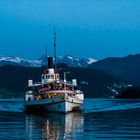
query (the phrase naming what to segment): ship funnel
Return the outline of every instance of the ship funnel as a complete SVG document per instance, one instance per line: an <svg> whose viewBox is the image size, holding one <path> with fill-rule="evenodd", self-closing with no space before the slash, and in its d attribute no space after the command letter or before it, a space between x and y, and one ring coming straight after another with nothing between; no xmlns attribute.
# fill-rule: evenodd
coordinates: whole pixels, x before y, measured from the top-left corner
<svg viewBox="0 0 140 140"><path fill-rule="evenodd" d="M53 57L48 57L48 69L52 69L53 67Z"/></svg>

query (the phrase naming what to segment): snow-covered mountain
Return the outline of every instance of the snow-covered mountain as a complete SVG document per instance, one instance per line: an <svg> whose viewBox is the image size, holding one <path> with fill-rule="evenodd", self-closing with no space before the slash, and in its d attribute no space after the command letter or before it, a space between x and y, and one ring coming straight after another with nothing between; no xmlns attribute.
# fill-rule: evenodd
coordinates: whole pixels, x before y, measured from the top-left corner
<svg viewBox="0 0 140 140"><path fill-rule="evenodd" d="M42 61L40 60L30 60L19 57L11 56L8 57L0 56L0 66L7 65L17 65L29 67L40 67L42 63Z"/></svg>
<svg viewBox="0 0 140 140"><path fill-rule="evenodd" d="M45 56L42 57L38 59L34 60L30 60L19 57L11 56L8 57L0 56L0 66L7 65L16 65L30 67L39 67L47 64L47 62L45 61L47 61ZM84 58L80 59L79 58L68 55L67 55L63 57L61 56L60 55L57 59L57 63L63 63L69 65L67 66L78 67L87 67L88 65L93 63L97 61L96 60L91 58L83 59Z"/></svg>
<svg viewBox="0 0 140 140"><path fill-rule="evenodd" d="M57 59L57 63L63 63L73 67L87 67L88 65L93 63L97 61L96 60L91 58L85 58L87 59L83 58L79 58L68 55L67 55L63 57L61 56L60 55Z"/></svg>

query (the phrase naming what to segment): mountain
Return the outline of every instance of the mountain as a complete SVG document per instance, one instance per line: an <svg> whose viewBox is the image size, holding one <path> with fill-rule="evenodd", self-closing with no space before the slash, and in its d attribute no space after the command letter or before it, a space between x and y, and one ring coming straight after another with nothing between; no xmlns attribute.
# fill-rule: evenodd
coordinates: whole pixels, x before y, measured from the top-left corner
<svg viewBox="0 0 140 140"><path fill-rule="evenodd" d="M69 56L71 55L67 55L63 57L61 56L60 55L57 59L57 63L63 63L69 65L67 66L76 67L87 67L88 65L93 63L97 61L97 60L91 58L83 59L85 58L78 59L77 57Z"/></svg>
<svg viewBox="0 0 140 140"><path fill-rule="evenodd" d="M140 85L140 54L135 54L137 55L131 55L124 57L114 58L112 57L97 61L97 62L93 63L87 67L91 68L101 70L106 72L111 75L122 79L129 82L130 83L137 85Z"/></svg>
<svg viewBox="0 0 140 140"><path fill-rule="evenodd" d="M58 63L56 64L61 63L62 63L67 65L71 67L87 67L88 65L93 63L97 61L98 60L96 60L92 58L79 58L69 55L65 55L67 56L62 57L64 56L58 56L56 62ZM47 65L46 57L44 56L38 59L42 61L42 66L45 65Z"/></svg>
<svg viewBox="0 0 140 140"><path fill-rule="evenodd" d="M0 56L0 66L9 65L25 66L26 67L40 67L44 65L47 65L47 60L45 56L42 57L36 60L30 60L19 57L12 56L8 57L6 57ZM67 66L78 67L86 67L90 64L96 62L96 60L91 58L84 59L84 58L79 59L79 58L68 55L67 55L63 57L61 56L60 55L57 59L57 63L63 63L69 65Z"/></svg>
<svg viewBox="0 0 140 140"><path fill-rule="evenodd" d="M42 66L42 60L29 60L21 58L22 57L17 57L13 56L7 57L0 56L0 66L9 65L16 65L20 66L33 67L38 67Z"/></svg>
<svg viewBox="0 0 140 140"><path fill-rule="evenodd" d="M67 75L67 79L70 80L72 80L72 78L76 78L78 82L79 88L84 92L85 96L85 98L111 98L117 95L120 91L125 89L129 86L128 83L124 82L124 81L117 78L115 78L111 76L105 72L98 70L86 68L70 67L64 64L61 63L57 65L60 72L60 76L61 76L63 80L63 73L67 71L70 71L70 74ZM0 95L1 97L6 96L6 92L7 91L9 95L13 95L14 92L16 97L23 96L25 93L25 88L27 85L29 77L30 78L34 80L32 81L40 81L41 77L41 75L43 72L45 67L26 67L18 66L6 65L8 66L4 66L0 67L0 79L1 77L0 84L0 91L5 91L5 92L0 92L3 95Z"/></svg>

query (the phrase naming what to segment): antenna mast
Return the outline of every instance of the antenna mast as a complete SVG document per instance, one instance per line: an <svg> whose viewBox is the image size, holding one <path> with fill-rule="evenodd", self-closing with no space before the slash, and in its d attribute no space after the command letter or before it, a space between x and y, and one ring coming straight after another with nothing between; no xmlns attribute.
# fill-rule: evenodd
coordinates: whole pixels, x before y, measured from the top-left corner
<svg viewBox="0 0 140 140"><path fill-rule="evenodd" d="M56 61L56 32L54 27L54 61L55 67L54 65L55 69L54 67L56 73L57 68Z"/></svg>
<svg viewBox="0 0 140 140"><path fill-rule="evenodd" d="M47 46L46 44L45 53L45 57L46 67L48 64L48 55Z"/></svg>

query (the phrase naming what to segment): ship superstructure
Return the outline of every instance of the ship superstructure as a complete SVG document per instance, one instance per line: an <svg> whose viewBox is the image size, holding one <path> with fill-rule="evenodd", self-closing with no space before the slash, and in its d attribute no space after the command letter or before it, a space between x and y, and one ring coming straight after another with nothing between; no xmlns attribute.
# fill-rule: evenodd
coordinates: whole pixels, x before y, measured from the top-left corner
<svg viewBox="0 0 140 140"><path fill-rule="evenodd" d="M47 111L62 112L64 113L79 110L83 110L83 106L84 96L83 92L81 90L77 90L77 80L73 78L71 82L67 81L66 76L69 72L64 72L64 77L62 80L60 77L59 71L57 70L56 65L56 40L56 33L54 33L54 49L55 47L54 57L48 57L48 68L44 70L44 72L41 76L41 81L39 82L35 82L34 84L33 80L29 80L28 83L27 91L26 92L24 106L25 106L25 110L34 111Z"/></svg>

